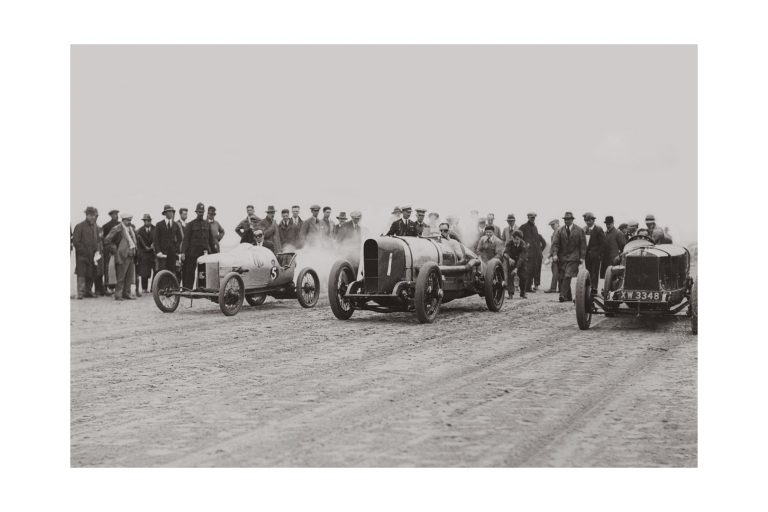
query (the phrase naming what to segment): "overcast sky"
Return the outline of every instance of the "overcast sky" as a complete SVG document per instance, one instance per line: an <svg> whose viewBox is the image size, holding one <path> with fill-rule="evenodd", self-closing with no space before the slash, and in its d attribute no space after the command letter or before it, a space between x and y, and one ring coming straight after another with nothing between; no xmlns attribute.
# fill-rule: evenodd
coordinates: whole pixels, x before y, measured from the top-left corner
<svg viewBox="0 0 768 512"><path fill-rule="evenodd" d="M227 233L223 246L236 243L233 227L244 217L246 204L255 204L259 213L271 204L279 209L300 203L303 217L314 202L345 211L362 210L364 223L377 230L394 205L408 204L467 218L469 210L493 211L500 222L511 211L521 220L529 209L537 211L539 228L548 233L545 222L569 209L578 217L589 209L599 218L612 214L617 221L640 220L650 212L684 244L697 239L697 55L695 46L73 46L71 53L71 223L80 222L86 205L99 207L101 224L110 208L150 215L158 222L163 204L193 209L197 201L215 205Z"/></svg>

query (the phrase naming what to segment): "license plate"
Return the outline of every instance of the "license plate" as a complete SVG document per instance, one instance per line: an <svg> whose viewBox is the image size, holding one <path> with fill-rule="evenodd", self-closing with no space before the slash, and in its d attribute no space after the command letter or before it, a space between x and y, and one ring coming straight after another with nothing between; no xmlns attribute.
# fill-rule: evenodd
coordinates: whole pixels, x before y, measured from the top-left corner
<svg viewBox="0 0 768 512"><path fill-rule="evenodd" d="M662 292L656 291L621 291L621 300L638 301L661 301L663 297Z"/></svg>

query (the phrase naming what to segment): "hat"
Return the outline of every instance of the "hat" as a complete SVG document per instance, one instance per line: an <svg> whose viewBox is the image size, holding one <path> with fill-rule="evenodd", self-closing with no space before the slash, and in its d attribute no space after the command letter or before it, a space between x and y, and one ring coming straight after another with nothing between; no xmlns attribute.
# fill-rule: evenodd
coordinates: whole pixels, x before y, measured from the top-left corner
<svg viewBox="0 0 768 512"><path fill-rule="evenodd" d="M89 206L85 209L84 213L87 215L90 214L98 214L98 213L95 207Z"/></svg>
<svg viewBox="0 0 768 512"><path fill-rule="evenodd" d="M125 220L126 219L131 220L133 219L133 215L130 213L121 213L120 216L121 220Z"/></svg>
<svg viewBox="0 0 768 512"><path fill-rule="evenodd" d="M487 221L486 220L485 218L481 218L479 219L478 220L478 225L485 225Z"/></svg>
<svg viewBox="0 0 768 512"><path fill-rule="evenodd" d="M205 207L203 203L201 202L199 203L197 203L195 211L197 212L200 211L205 211Z"/></svg>
<svg viewBox="0 0 768 512"><path fill-rule="evenodd" d="M247 218L252 221L257 221L260 219L255 215L251 215Z"/></svg>
<svg viewBox="0 0 768 512"><path fill-rule="evenodd" d="M524 236L521 230L516 230L512 233L512 237L516 237L523 238Z"/></svg>
<svg viewBox="0 0 768 512"><path fill-rule="evenodd" d="M591 212L587 212L583 214L583 217L585 220L596 219L595 215Z"/></svg>
<svg viewBox="0 0 768 512"><path fill-rule="evenodd" d="M551 226L552 226L552 225L560 223L558 219L554 219L552 220L547 224Z"/></svg>
<svg viewBox="0 0 768 512"><path fill-rule="evenodd" d="M264 233L262 229L258 229L254 230L254 236L256 236L260 234L263 236Z"/></svg>
<svg viewBox="0 0 768 512"><path fill-rule="evenodd" d="M290 213L290 210L286 208L285 208L281 210L281 214L288 213Z"/></svg>
<svg viewBox="0 0 768 512"><path fill-rule="evenodd" d="M310 206L310 210L320 210L321 207L319 205L315 204L314 204Z"/></svg>
<svg viewBox="0 0 768 512"><path fill-rule="evenodd" d="M111 215L119 213L119 210L115 209L111 210L107 213L111 216Z"/></svg>
<svg viewBox="0 0 768 512"><path fill-rule="evenodd" d="M426 213L426 209L418 208L416 210L417 213L424 214Z"/></svg>
<svg viewBox="0 0 768 512"><path fill-rule="evenodd" d="M392 214L402 213L401 212L401 208L397 206L396 205L393 209Z"/></svg>
<svg viewBox="0 0 768 512"><path fill-rule="evenodd" d="M627 223L628 225L628 227L634 226L637 227L639 226L639 222L634 220L632 220Z"/></svg>
<svg viewBox="0 0 768 512"><path fill-rule="evenodd" d="M648 214L647 216L646 214L645 222L655 222L655 216L652 214Z"/></svg>
<svg viewBox="0 0 768 512"><path fill-rule="evenodd" d="M485 225L484 231L494 231L494 226L492 225L487 225L486 227Z"/></svg>
<svg viewBox="0 0 768 512"><path fill-rule="evenodd" d="M216 208L213 206L209 206L208 208L208 212L211 213L216 213Z"/></svg>
<svg viewBox="0 0 768 512"><path fill-rule="evenodd" d="M508 221L511 220L516 220L514 214L510 213L509 213L506 220Z"/></svg>
<svg viewBox="0 0 768 512"><path fill-rule="evenodd" d="M402 209L403 212L408 211L412 211L412 207L410 206L403 206Z"/></svg>
<svg viewBox="0 0 768 512"><path fill-rule="evenodd" d="M628 224L626 223L621 223L618 228L619 230L626 229L628 226Z"/></svg>
<svg viewBox="0 0 768 512"><path fill-rule="evenodd" d="M339 220L347 220L347 217L346 212L343 211L339 213L339 214L336 218Z"/></svg>
<svg viewBox="0 0 768 512"><path fill-rule="evenodd" d="M266 208L268 209L264 212L269 214L271 213L274 214L276 211L274 206L272 205L270 205Z"/></svg>
<svg viewBox="0 0 768 512"><path fill-rule="evenodd" d="M572 213L573 212L567 211L566 211L563 217L563 219L573 219L575 218Z"/></svg>
<svg viewBox="0 0 768 512"><path fill-rule="evenodd" d="M428 218L429 217L439 218L439 213L435 212L431 212L428 214Z"/></svg>
<svg viewBox="0 0 768 512"><path fill-rule="evenodd" d="M150 215L147 213L145 213L142 218L143 221L149 220L150 221L152 220Z"/></svg>
<svg viewBox="0 0 768 512"><path fill-rule="evenodd" d="M606 224L613 224L614 222L614 217L612 216L606 216L604 222Z"/></svg>
<svg viewBox="0 0 768 512"><path fill-rule="evenodd" d="M323 212L330 211L333 209L329 206L326 206L322 208Z"/></svg>
<svg viewBox="0 0 768 512"><path fill-rule="evenodd" d="M164 207L162 212L163 214L167 212L168 211L173 211L175 214L175 209L170 205L166 204Z"/></svg>
<svg viewBox="0 0 768 512"><path fill-rule="evenodd" d="M179 209L179 213L186 212L188 212L188 208L182 208L184 207L180 208Z"/></svg>
<svg viewBox="0 0 768 512"><path fill-rule="evenodd" d="M538 215L534 212L530 212L526 214L528 215L526 216L531 216L535 217Z"/></svg>
<svg viewBox="0 0 768 512"><path fill-rule="evenodd" d="M355 218L357 217L358 218L362 216L361 212L356 210L350 213L350 217Z"/></svg>

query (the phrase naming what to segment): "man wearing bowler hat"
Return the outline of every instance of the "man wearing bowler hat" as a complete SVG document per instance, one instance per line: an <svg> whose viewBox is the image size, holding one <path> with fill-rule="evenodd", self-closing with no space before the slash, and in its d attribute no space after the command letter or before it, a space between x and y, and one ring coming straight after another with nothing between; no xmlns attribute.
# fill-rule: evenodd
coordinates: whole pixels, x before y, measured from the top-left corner
<svg viewBox="0 0 768 512"><path fill-rule="evenodd" d="M183 286L189 289L193 289L194 285L197 259L202 255L212 253L214 250L215 244L209 223L204 219L205 207L203 203L198 203L195 210L196 217L193 221L188 222L184 230L180 257L184 266L183 275Z"/></svg>
<svg viewBox="0 0 768 512"><path fill-rule="evenodd" d="M138 262L137 269L142 291L145 293L149 291L148 288L155 266L154 235L155 229L150 214L144 214L142 220L144 224L136 231L137 241L137 250Z"/></svg>
<svg viewBox="0 0 768 512"><path fill-rule="evenodd" d="M593 293L597 294L601 268L601 264L605 250L605 234L601 227L597 226L595 222L596 218L592 212L585 212L583 216L585 223L585 235L587 243L587 249L585 261L586 267L590 274Z"/></svg>
<svg viewBox="0 0 768 512"><path fill-rule="evenodd" d="M121 212L120 217L122 222L113 228L104 240L104 246L109 248L113 255L115 263L116 279L115 300L120 301L126 299L136 299L131 294L131 286L135 281L135 261L137 250L137 237L132 225L133 214Z"/></svg>
<svg viewBox="0 0 768 512"><path fill-rule="evenodd" d="M181 229L178 223L174 220L175 214L174 208L170 205L165 205L162 213L165 218L156 224L154 232L153 244L157 261L157 270L168 270L180 277L177 268L177 262L183 237Z"/></svg>
<svg viewBox="0 0 768 512"><path fill-rule="evenodd" d="M572 301L571 279L578 276L579 265L584 263L586 255L586 238L583 229L573 223L574 219L572 212L566 211L563 218L565 224L557 231L552 244L553 261L558 264L558 273L560 284L560 293L559 302Z"/></svg>
<svg viewBox="0 0 768 512"><path fill-rule="evenodd" d="M606 216L604 223L606 227L605 236L605 247L602 261L601 272L601 278L605 277L605 271L607 267L615 264L614 261L622 251L626 243L624 235L620 230L615 227L613 216Z"/></svg>
<svg viewBox="0 0 768 512"><path fill-rule="evenodd" d="M501 239L506 243L512 239L512 233L518 229L516 225L516 219L514 214L510 213L506 217L507 226L503 228L502 233Z"/></svg>
<svg viewBox="0 0 768 512"><path fill-rule="evenodd" d="M90 206L85 209L85 220L77 224L72 233L72 243L75 249L76 261L75 273L77 277L77 299L93 297L92 289L96 275L98 262L101 258L102 239L96 222L97 212L96 208Z"/></svg>

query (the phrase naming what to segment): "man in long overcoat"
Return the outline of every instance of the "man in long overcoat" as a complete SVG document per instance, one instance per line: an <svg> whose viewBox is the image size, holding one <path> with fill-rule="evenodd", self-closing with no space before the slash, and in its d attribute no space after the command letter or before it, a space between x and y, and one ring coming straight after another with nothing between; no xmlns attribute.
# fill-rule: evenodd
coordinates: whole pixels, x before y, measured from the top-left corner
<svg viewBox="0 0 768 512"><path fill-rule="evenodd" d="M290 211L286 208L281 211L282 220L277 225L278 236L281 243L281 250L287 249L289 247L292 249L298 249L298 241L300 225L292 221L290 217Z"/></svg>
<svg viewBox="0 0 768 512"><path fill-rule="evenodd" d="M190 289L194 288L197 259L206 253L211 254L214 252L215 244L210 225L204 217L205 211L204 203L198 203L195 210L196 218L186 224L183 236L181 252L181 259L184 266L183 275L183 287Z"/></svg>
<svg viewBox="0 0 768 512"><path fill-rule="evenodd" d="M586 268L590 274L593 293L597 293L600 274L601 263L604 256L605 248L605 234L601 227L595 224L596 216L591 212L586 212L583 216L585 223L585 234L587 242L587 251L585 260Z"/></svg>
<svg viewBox="0 0 768 512"><path fill-rule="evenodd" d="M181 229L178 223L174 221L175 213L175 209L170 205L165 205L163 211L164 219L157 223L153 235L153 242L155 253L157 260L157 270L169 270L179 276L177 269L177 262L183 237Z"/></svg>
<svg viewBox="0 0 768 512"><path fill-rule="evenodd" d="M148 292L148 288L155 268L155 258L154 241L155 227L149 214L145 214L142 218L144 225L136 231L137 240L138 272L143 292Z"/></svg>
<svg viewBox="0 0 768 512"><path fill-rule="evenodd" d="M601 278L605 277L605 271L607 267L613 265L616 258L622 251L626 243L626 240L623 233L615 227L613 216L607 216L605 219L606 232L605 233L605 248L602 261L601 272Z"/></svg>
<svg viewBox="0 0 768 512"><path fill-rule="evenodd" d="M94 297L91 291L96 275L96 263L94 259L98 256L97 260L101 258L101 238L96 221L97 213L95 208L88 206L85 211L86 219L77 224L73 230L71 242L75 249L76 261L75 273L77 277L77 300L86 297Z"/></svg>
<svg viewBox="0 0 768 512"><path fill-rule="evenodd" d="M579 265L583 263L586 256L586 238L583 229L573 223L574 217L572 212L565 212L563 219L565 225L560 228L553 239L552 249L553 261L558 263L558 272L560 283L560 289L559 302L573 301L571 287L571 279L578 276Z"/></svg>
<svg viewBox="0 0 768 512"><path fill-rule="evenodd" d="M528 256L526 266L526 270L528 274L526 281L528 287L527 292L534 292L533 286L539 287L540 281L540 276L542 260L542 252L543 248L537 226L535 224L535 220L537 215L534 211L527 214L528 221L518 228L523 234L523 239L528 246Z"/></svg>

